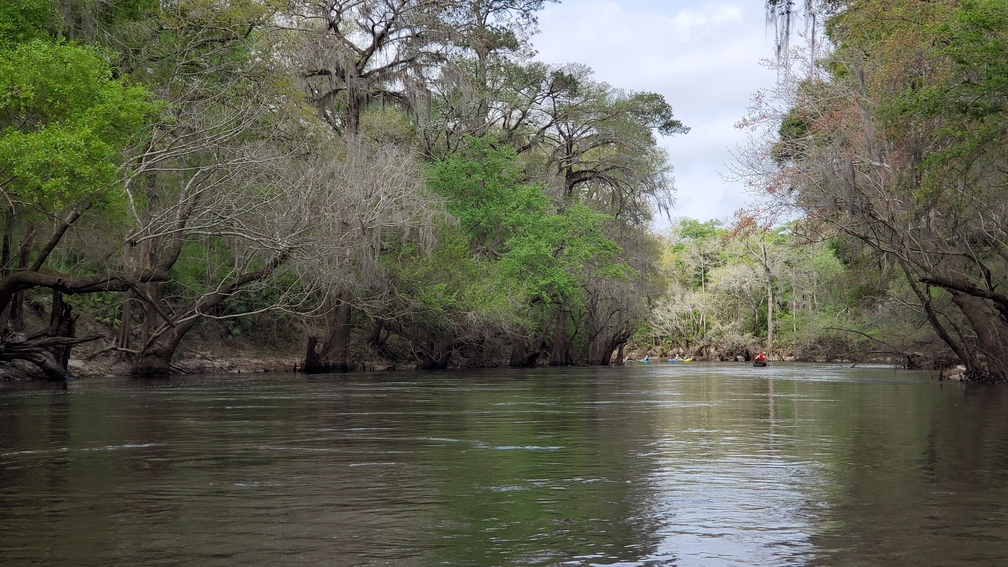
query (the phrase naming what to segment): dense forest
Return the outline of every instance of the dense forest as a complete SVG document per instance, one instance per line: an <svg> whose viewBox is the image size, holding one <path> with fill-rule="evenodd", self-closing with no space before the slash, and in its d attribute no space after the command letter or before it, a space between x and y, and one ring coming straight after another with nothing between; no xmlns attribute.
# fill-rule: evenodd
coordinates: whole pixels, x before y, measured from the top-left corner
<svg viewBox="0 0 1008 567"><path fill-rule="evenodd" d="M51 379L66 379L71 355L93 365L120 365L136 376L166 376L189 350L243 348L283 351L307 372L347 371L375 364L429 368L618 363L637 352L747 361L758 349L795 360L888 360L909 366L963 365L973 380L1008 377L1005 217L1006 37L1008 5L1003 1L917 3L856 1L804 6L815 42L789 42L794 6L771 1L766 10L779 29L779 86L759 96L741 126L752 133L734 171L762 198L759 206L732 219L705 222L674 217L673 161L660 139L689 132L662 94L630 91L598 81L584 64L548 65L536 61L529 43L545 0L12 0L0 4L0 226L0 362L33 368ZM673 224L659 234L651 227L662 216Z"/></svg>

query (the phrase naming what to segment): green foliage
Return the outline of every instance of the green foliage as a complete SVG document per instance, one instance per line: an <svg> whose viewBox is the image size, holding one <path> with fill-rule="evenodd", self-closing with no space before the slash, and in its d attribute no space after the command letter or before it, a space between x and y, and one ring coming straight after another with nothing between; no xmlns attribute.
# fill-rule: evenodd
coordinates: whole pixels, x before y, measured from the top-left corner
<svg viewBox="0 0 1008 567"><path fill-rule="evenodd" d="M428 184L436 204L444 200L456 223L417 233L416 247L389 244L391 233L412 237L400 216L366 220L371 206L389 201L369 191L347 196L359 209L333 216L333 231L345 236L360 230L381 264L339 291L372 310L384 330L443 345L424 352L438 359L461 341L471 346L488 337L524 343L533 356L545 337L568 335L572 360L602 360L639 320L648 295L655 253L644 233L654 203L668 208L672 201L670 166L655 136L687 132L661 94L630 92L592 81L586 66L525 65L510 55L527 52L540 0L472 5L433 5L460 19L451 37L442 35L445 15L421 9L381 13L381 3L348 1L332 26L319 26L315 2L272 0L0 0L0 196L11 205L5 221L5 266L17 265L20 244L30 257L44 242L39 220L90 207L43 260L46 269L93 276L98 270L135 277L151 268L169 279L146 283L165 314L182 315L242 269L265 265L262 258L282 248L299 259L327 246L304 236L313 214L345 196L339 182L329 178L347 155L341 134L358 135L365 145L419 147L432 130L416 107L416 90L446 95L431 105L444 146L426 154L447 156L430 166ZM224 303L207 304L213 315L226 317L280 301L298 282L277 280L247 282ZM74 299L99 322L113 323L123 297L113 293ZM143 326L169 325L153 349L174 349L194 318L174 321L147 320ZM375 33L373 22L394 13L400 34ZM461 58L451 68L441 56L446 42L453 42ZM262 235L289 221L292 234ZM352 248L338 261L353 264L360 256ZM123 332L150 314L135 311ZM569 144L574 149L568 157L553 151ZM374 49L349 44L371 39ZM128 212L130 227L115 224ZM230 332L245 335L249 329L237 325Z"/></svg>
<svg viewBox="0 0 1008 567"><path fill-rule="evenodd" d="M593 268L602 269L605 274L623 277L632 271L626 266L611 264L620 248L604 234L604 223L610 217L595 212L585 205L574 205L562 211L558 211L538 186L518 184L521 165L514 151L506 147L496 147L488 139L470 139L461 150L435 166L432 171L430 187L448 199L448 211L458 219L462 229L469 237L475 251L499 259L501 274L527 293L531 300L548 302L579 301L581 279Z"/></svg>
<svg viewBox="0 0 1008 567"><path fill-rule="evenodd" d="M575 205L559 214L545 213L533 219L508 241L509 249L500 260L503 273L519 282L534 301L579 304L583 297L581 281L593 268L600 268L605 275L623 277L634 272L627 266L611 262L619 251L618 245L604 235L603 224L608 217L594 212L584 205Z"/></svg>
<svg viewBox="0 0 1008 567"><path fill-rule="evenodd" d="M782 120L778 132L780 140L772 149L772 157L778 164L782 164L786 161L803 157L802 148L802 143L811 133L811 126L806 118L802 114L798 108L791 108Z"/></svg>
<svg viewBox="0 0 1008 567"><path fill-rule="evenodd" d="M97 204L108 204L122 198L119 168L124 159L122 151L144 127L156 110L147 91L142 87L114 79L107 60L95 49L78 45L34 40L0 53L0 170L4 192L17 200L53 208L84 200Z"/></svg>
<svg viewBox="0 0 1008 567"><path fill-rule="evenodd" d="M449 213L458 220L464 232L469 234L477 251L499 253L512 235L523 230L546 213L548 202L540 187L532 185L522 185L517 182L521 166L514 151L509 148L495 146L488 139L470 138L459 151L432 166L429 182L429 188L447 199Z"/></svg>
<svg viewBox="0 0 1008 567"><path fill-rule="evenodd" d="M707 239L717 236L724 236L725 231L723 230L721 221L717 220L712 220L704 222L700 222L693 219L686 218L681 220L677 232L682 239L695 241Z"/></svg>
<svg viewBox="0 0 1008 567"><path fill-rule="evenodd" d="M391 256L384 261L391 270L397 295L407 301L398 307L410 320L411 325L420 327L430 333L447 334L468 323L480 323L499 327L513 317L510 288L499 279L499 273L493 262L472 253L468 243L468 236L457 228L446 227L442 233L437 245L429 255L418 254L415 249L406 246L397 257Z"/></svg>
<svg viewBox="0 0 1008 567"><path fill-rule="evenodd" d="M670 136L676 134L684 134L689 132L690 128L674 117L672 108L661 94L649 92L631 94L624 103L627 107L630 115L641 125L647 128L657 130L661 135Z"/></svg>
<svg viewBox="0 0 1008 567"><path fill-rule="evenodd" d="M943 120L943 126L938 133L946 143L926 157L924 168L940 175L934 182L942 183L945 170L960 174L977 165L977 158L983 164L988 156L996 160L1003 159L1004 130L1008 125L1008 62L1005 56L1008 46L1008 4L1005 0L972 0L964 3L948 20L942 23L937 34L945 40L937 47L937 53L951 62L947 80L924 89L910 90L895 99L893 106L896 119Z"/></svg>
<svg viewBox="0 0 1008 567"><path fill-rule="evenodd" d="M409 246L384 261L395 296L393 312L385 318L399 323L399 331L424 352L441 349L460 340L475 344L489 336L516 333L545 334L555 305L573 310L585 302L587 280L593 278L619 282L635 277L637 272L615 259L621 248L604 233L609 217L580 204L561 209L536 185L519 183L524 167L513 150L487 139L469 139L461 149L429 167L428 188L446 199L447 209L458 222L440 229L436 246L425 256Z"/></svg>
<svg viewBox="0 0 1008 567"><path fill-rule="evenodd" d="M716 221L702 223L692 219L681 219L672 227L666 242L665 270L670 282L666 292L654 302L649 326L638 339L646 338L653 344L680 346L689 349L702 344L712 345L720 356L732 357L764 347L767 334L766 278L761 245L765 244L774 293L775 349L801 357L844 357L853 352L846 347L859 341L839 340L837 336L861 333L880 333L886 323L875 316L886 299L886 286L892 276L880 277L878 263L866 264L862 256L852 256L851 242L840 239L824 242L810 243L789 226L751 236L756 245L734 237ZM851 257L848 263L842 263L839 257L843 252Z"/></svg>
<svg viewBox="0 0 1008 567"><path fill-rule="evenodd" d="M51 0L4 0L0 5L0 50L5 49L17 44L47 37L55 23L55 14Z"/></svg>

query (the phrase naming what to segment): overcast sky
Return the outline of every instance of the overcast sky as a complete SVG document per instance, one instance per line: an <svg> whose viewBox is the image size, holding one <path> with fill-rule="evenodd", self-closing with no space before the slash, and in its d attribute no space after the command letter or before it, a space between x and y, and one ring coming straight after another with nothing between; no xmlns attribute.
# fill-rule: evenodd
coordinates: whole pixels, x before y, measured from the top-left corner
<svg viewBox="0 0 1008 567"><path fill-rule="evenodd" d="M692 129L688 134L662 139L676 171L677 203L673 215L703 220L728 219L750 199L742 185L722 180L732 159L730 151L746 139L733 125L743 117L757 90L772 85L776 75L759 62L773 55L773 30L766 27L763 0L561 0L561 4L547 4L540 16L540 33L533 38L538 60L549 63L584 63L594 70L596 79L627 90L656 92L665 96L676 116Z"/></svg>

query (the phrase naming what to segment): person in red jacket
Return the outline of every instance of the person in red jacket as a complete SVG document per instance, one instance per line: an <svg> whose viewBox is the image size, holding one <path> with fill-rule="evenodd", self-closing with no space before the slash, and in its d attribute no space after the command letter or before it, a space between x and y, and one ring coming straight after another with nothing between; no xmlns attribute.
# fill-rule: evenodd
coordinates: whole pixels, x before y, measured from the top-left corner
<svg viewBox="0 0 1008 567"><path fill-rule="evenodd" d="M756 361L754 362L766 362L766 357L762 350L756 356L754 360Z"/></svg>

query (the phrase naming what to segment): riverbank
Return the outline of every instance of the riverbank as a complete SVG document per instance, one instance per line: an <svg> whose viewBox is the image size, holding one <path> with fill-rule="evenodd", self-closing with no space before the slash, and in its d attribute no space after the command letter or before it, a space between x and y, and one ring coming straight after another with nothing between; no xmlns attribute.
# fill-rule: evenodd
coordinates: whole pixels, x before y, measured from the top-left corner
<svg viewBox="0 0 1008 567"><path fill-rule="evenodd" d="M303 337L290 325L246 325L238 328L233 322L206 321L179 349L171 365L172 374L237 374L296 371L303 362L304 351ZM797 349L779 348L767 353L772 361L835 363L878 363L913 369L934 370L953 367L959 362L947 357L938 357L939 350L933 348L931 356L921 352L900 355L866 352L853 343L845 343L841 346ZM632 361L647 357L651 360L692 357L696 361L731 362L751 361L760 348L758 339L750 338L746 341L710 342L691 348L664 345L630 344L624 350L623 355ZM130 375L131 366L127 356L108 347L114 340L115 330L89 321L83 331L103 336L103 340L78 345L73 350L68 369L74 377ZM376 371L414 369L418 362L408 344L392 335L379 345L372 345L361 329L354 329L351 342L352 371ZM452 355L450 368L487 368L508 366L509 353L499 350L479 356L461 351ZM41 380L45 377L33 364L0 362L0 380Z"/></svg>
<svg viewBox="0 0 1008 567"><path fill-rule="evenodd" d="M225 350L189 350L181 354L172 364L172 372L178 374L208 374L284 372L293 371L298 361L298 356L264 353L257 349L230 348ZM80 378L99 376L125 376L130 374L130 363L112 354L91 358L72 357L67 367L73 377ZM25 380L41 380L45 378L41 371L32 364L17 362L12 363L2 362L0 366L0 381Z"/></svg>

